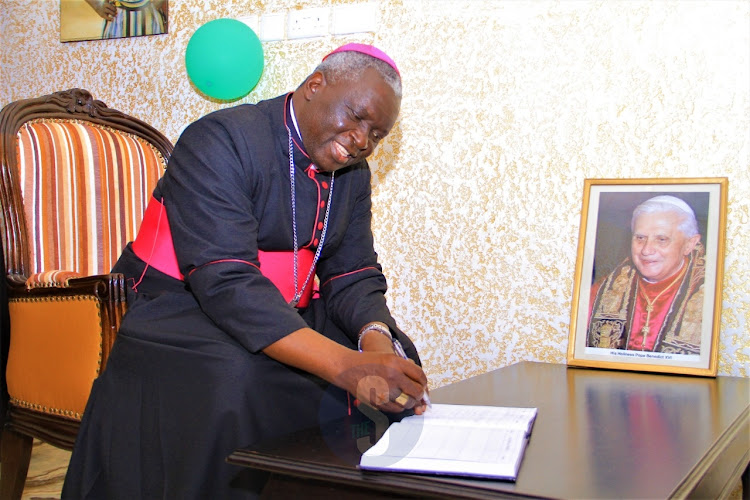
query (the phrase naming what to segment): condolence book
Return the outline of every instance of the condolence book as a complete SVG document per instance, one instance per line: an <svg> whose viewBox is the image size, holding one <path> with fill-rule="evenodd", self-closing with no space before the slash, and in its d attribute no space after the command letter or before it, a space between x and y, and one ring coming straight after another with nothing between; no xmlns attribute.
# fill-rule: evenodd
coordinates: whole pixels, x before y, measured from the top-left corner
<svg viewBox="0 0 750 500"><path fill-rule="evenodd" d="M412 415L390 425L379 441L362 455L359 468L365 469L434 474L472 476L515 481L537 412L537 408L525 408L435 404L422 415Z"/></svg>

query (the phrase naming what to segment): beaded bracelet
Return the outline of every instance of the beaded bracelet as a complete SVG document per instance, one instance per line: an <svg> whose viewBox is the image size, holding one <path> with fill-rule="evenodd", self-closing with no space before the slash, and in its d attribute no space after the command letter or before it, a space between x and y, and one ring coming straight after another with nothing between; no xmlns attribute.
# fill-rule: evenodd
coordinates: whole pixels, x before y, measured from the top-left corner
<svg viewBox="0 0 750 500"><path fill-rule="evenodd" d="M391 341L396 354L405 359L409 359L404 350L402 345L398 339L394 338L389 329L378 323L371 323L364 326L358 336L358 350L362 353L361 341L365 333L372 330L379 332L388 337Z"/></svg>
<svg viewBox="0 0 750 500"><path fill-rule="evenodd" d="M369 323L362 328L359 333L358 338L358 350L362 351L361 343L363 337L367 332L372 331L376 331L386 336L393 342L393 337L389 329L380 324L376 323Z"/></svg>

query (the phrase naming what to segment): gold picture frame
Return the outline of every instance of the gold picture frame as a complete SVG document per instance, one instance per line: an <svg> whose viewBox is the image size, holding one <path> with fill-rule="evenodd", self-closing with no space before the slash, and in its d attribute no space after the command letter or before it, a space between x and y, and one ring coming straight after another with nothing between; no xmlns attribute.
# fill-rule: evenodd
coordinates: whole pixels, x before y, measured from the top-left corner
<svg viewBox="0 0 750 500"><path fill-rule="evenodd" d="M717 373L726 225L728 178L709 178L635 179L585 179L567 359L568 366L670 373L714 377Z"/></svg>

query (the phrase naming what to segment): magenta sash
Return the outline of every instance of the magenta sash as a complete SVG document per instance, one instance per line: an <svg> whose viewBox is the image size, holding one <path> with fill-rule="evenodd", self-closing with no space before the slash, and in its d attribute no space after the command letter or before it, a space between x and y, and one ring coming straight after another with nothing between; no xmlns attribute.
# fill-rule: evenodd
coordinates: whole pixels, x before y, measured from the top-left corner
<svg viewBox="0 0 750 500"><path fill-rule="evenodd" d="M175 252L171 233L164 205L158 200L152 197L146 209L142 223L136 238L131 245L135 254L148 265L167 275L179 280L184 280L184 276L180 273ZM261 273L277 287L287 302L291 301L295 294L295 288L293 272L294 260L294 251L265 251L259 250L258 255ZM314 251L307 249L298 249L298 281L304 281L312 266L314 258ZM306 287L296 307L302 308L307 307L313 294L314 288L314 280L310 280Z"/></svg>

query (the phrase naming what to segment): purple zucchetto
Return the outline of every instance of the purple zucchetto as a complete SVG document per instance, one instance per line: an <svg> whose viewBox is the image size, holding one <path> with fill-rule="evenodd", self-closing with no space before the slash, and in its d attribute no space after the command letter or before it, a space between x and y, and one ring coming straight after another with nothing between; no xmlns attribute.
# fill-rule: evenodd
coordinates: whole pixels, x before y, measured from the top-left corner
<svg viewBox="0 0 750 500"><path fill-rule="evenodd" d="M358 43L348 43L334 50L325 56L323 60L335 53L351 51L365 54L383 61L392 67L400 77L400 73L394 61L383 51L371 45Z"/></svg>

